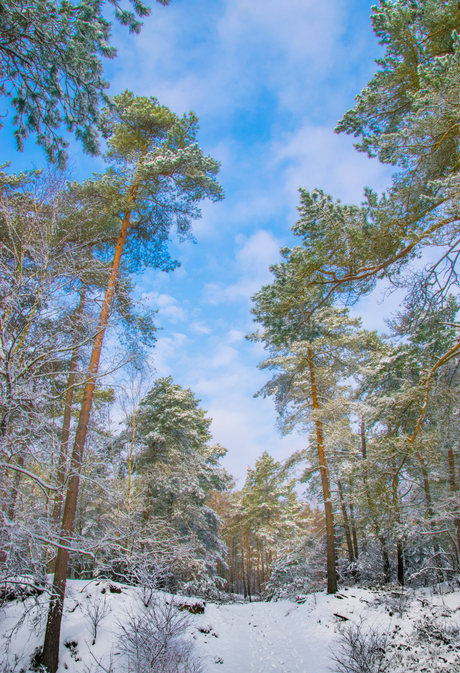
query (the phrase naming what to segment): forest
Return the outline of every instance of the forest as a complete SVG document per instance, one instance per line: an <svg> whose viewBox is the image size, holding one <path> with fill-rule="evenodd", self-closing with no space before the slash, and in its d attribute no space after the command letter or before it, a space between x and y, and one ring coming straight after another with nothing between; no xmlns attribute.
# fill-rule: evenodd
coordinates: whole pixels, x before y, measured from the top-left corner
<svg viewBox="0 0 460 673"><path fill-rule="evenodd" d="M180 266L170 241L195 241L194 223L224 198L219 162L200 148L198 118L194 112L179 115L154 97L127 90L110 96L102 67L117 55L110 42L113 29L137 34L152 8L134 0L129 10L113 1L5 0L0 11L1 93L14 116L0 133L12 133L19 153L34 139L46 157L46 167L15 172L6 156L0 174L0 554L1 672L65 671L63 651L78 671L192 673L206 670L182 637L189 626L185 612L202 613L205 605L274 605L286 600L304 606L334 597L383 590L393 599L391 613L403 613L412 591L458 591L460 572L460 441L459 426L460 344L458 259L460 254L460 4L451 0L379 0L370 19L381 50L374 74L334 130L354 138L355 150L391 168L391 184L382 194L365 185L362 203L351 205L313 185L299 186L298 214L269 278L251 297L252 328L244 339L262 352L254 397L273 401L279 435L301 434L304 447L281 459L264 449L239 485L224 463L230 449L212 438L212 419L195 390L157 372L152 359L159 336L157 314L135 288L144 270L173 274ZM108 615L107 601L128 590L141 597L141 612L129 606L117 637L124 665L90 651L79 669L77 640L63 640L63 627L75 587L100 586L104 595L88 594L86 617L95 646L99 626ZM365 642L370 661L354 662L361 631L342 630L342 649L334 654L338 673L460 670L460 627L449 626L449 653L419 670L416 660L379 659L375 652L392 652L372 631ZM365 328L359 314L362 301L377 290L403 298L386 321L386 333ZM95 163L91 176L77 181L68 170L77 144ZM33 652L13 650L24 631L35 634ZM278 662L276 671L324 671L320 668L286 668ZM204 622L198 631L218 637ZM215 670L226 670L215 655Z"/></svg>

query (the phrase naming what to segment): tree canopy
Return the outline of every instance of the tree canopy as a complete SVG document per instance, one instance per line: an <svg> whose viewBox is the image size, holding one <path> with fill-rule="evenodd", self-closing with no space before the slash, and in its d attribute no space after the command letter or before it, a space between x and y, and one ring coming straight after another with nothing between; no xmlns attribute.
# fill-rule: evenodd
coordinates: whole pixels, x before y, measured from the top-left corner
<svg viewBox="0 0 460 673"><path fill-rule="evenodd" d="M117 50L110 45L111 27L105 12L106 0L81 1L61 0L3 0L0 6L0 93L9 98L15 111L13 121L16 143L19 150L24 150L24 141L30 133L35 134L37 143L43 147L49 160L57 163L62 168L66 165L68 143L61 134L62 126L80 140L86 153L94 155L100 152L99 139L100 103L111 104L106 91L110 84L104 79L101 57L114 58ZM115 10L116 20L128 27L130 32L140 33L142 17L148 16L151 9L140 0L131 0L133 11L124 10L116 0L108 0ZM171 0L156 0L164 6Z"/></svg>

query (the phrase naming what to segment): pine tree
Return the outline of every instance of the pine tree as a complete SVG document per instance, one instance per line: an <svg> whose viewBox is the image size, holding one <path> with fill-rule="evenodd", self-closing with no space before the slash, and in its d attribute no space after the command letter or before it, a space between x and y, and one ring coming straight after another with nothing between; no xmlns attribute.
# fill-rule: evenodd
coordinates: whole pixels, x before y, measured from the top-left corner
<svg viewBox="0 0 460 673"><path fill-rule="evenodd" d="M68 142L58 134L62 124L82 142L84 151L90 154L99 154L99 141L100 103L109 104L110 100L105 91L109 85L103 78L101 56L111 59L116 56L116 49L109 45L111 25L106 16L104 0L71 3L64 0L3 0L0 13L0 92L10 98L16 113L14 120L14 134L18 149L23 152L24 141L30 133L35 134L39 145L43 146L49 160L63 168L66 162ZM115 9L115 17L121 24L129 27L130 32L140 33L141 24L138 17L146 17L151 9L139 0L132 1L134 12L122 8L116 0L109 0ZM169 4L169 0L156 0L163 5Z"/></svg>
<svg viewBox="0 0 460 673"><path fill-rule="evenodd" d="M71 466L61 528L61 545L57 556L53 587L54 597L50 605L43 655L44 664L51 673L55 673L58 663L60 629L69 557L68 547L71 540L77 505L81 465L104 337L112 308L116 284L124 251L131 269L139 268L144 264L167 270L174 268L167 252L167 243L170 230L174 225L180 238L189 234L191 220L199 216L196 203L205 198L222 199L222 191L215 178L219 165L209 157L204 157L196 142L197 120L193 113L180 119L152 98L135 97L129 91L115 97L116 110L106 110L104 118L108 147L107 159L113 162L111 170L99 179L86 182L87 193L103 194L106 200L106 213L120 214L121 223L98 325L98 332L93 344L71 460Z"/></svg>
<svg viewBox="0 0 460 673"><path fill-rule="evenodd" d="M324 304L337 298L347 302L354 302L374 288L377 280L382 279L407 291L405 303L416 320L423 321L432 309L443 305L451 289L457 287L459 180L458 155L459 45L460 11L456 3L436 0L396 1L380 0L372 15L374 31L385 49L384 56L376 62L381 68L358 97L355 107L339 122L337 130L355 135L359 140L357 149L397 167L391 188L381 197L366 188L362 205L344 205L319 189L300 189L300 217L293 230L302 242L285 253L298 262L297 295L311 294L312 288L321 289L311 307L312 313ZM432 367L436 367L457 356L460 344L454 344ZM429 249L431 261L423 268L416 260Z"/></svg>
<svg viewBox="0 0 460 673"><path fill-rule="evenodd" d="M287 251L282 250L288 262L272 267L275 279L271 285L266 286L253 297L255 320L263 324L265 331L249 336L253 340L263 341L271 356L259 366L280 371L263 387L261 394L274 395L283 432L289 432L297 425L305 427L312 423L315 429L317 458L322 484L322 493L326 516L328 593L335 593L337 589L336 556L330 474L326 451L325 429L329 418L342 415L338 409L347 409L347 403L343 404L338 383L353 372L352 353L361 351L370 339L357 331L359 321L350 319L345 311L326 306L311 318L311 304L317 300L317 292L303 297L297 294L299 268L297 255L289 255Z"/></svg>
<svg viewBox="0 0 460 673"><path fill-rule="evenodd" d="M154 385L142 399L137 412L136 429L137 454L134 463L136 472L141 475L145 486L145 494L142 507L144 521L157 518L167 520L185 544L193 545L196 562L202 566L201 573L195 572L195 580L199 574L215 576L217 563L223 561L223 548L219 539L217 516L207 503L209 492L225 490L230 479L218 462L227 452L222 446L210 443L212 438L209 429L212 419L206 417L206 413L200 406L192 391L172 382L171 377L157 379Z"/></svg>

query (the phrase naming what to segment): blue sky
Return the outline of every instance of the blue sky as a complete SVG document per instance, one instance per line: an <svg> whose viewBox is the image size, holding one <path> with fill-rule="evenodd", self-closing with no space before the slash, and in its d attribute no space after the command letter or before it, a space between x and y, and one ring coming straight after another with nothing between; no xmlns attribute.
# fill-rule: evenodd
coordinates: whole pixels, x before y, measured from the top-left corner
<svg viewBox="0 0 460 673"><path fill-rule="evenodd" d="M279 260L279 247L295 243L290 228L296 221L297 189L320 187L344 201L360 202L365 184L381 191L389 183L389 169L355 151L352 138L334 135L334 126L375 71L374 59L381 53L369 22L371 3L365 0L173 0L168 8L155 4L139 36L129 35L126 30L116 26L114 37L119 57L105 65L112 95L127 88L140 95L153 95L179 115L192 109L200 119L199 143L205 151L222 162L220 180L226 192L225 202L203 205L203 217L193 227L198 244L173 245L173 252L183 265L171 275L147 271L138 280L138 292L149 305L158 310L158 324L163 328L150 358L159 376L171 375L176 382L193 390L213 418L213 437L229 449L225 465L242 486L247 468L266 449L279 461L305 445L305 437L294 435L281 439L275 428L276 416L272 401L252 398L264 383L267 375L256 368L265 355L260 346L244 341L244 335L254 329L250 313L250 296L270 279L269 265ZM366 327L384 329L383 316L390 309L377 303L377 294L363 301L357 312L363 314ZM75 147L71 163L76 178L104 168L101 160L85 157ZM24 156L14 158L14 168L44 164L29 140ZM9 156L12 142L2 133L4 155Z"/></svg>

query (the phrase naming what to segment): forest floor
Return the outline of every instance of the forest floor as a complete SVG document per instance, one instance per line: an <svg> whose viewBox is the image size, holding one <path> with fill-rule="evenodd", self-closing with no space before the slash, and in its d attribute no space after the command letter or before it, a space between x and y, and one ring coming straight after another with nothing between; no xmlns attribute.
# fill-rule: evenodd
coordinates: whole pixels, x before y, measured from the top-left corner
<svg viewBox="0 0 460 673"><path fill-rule="evenodd" d="M394 588L375 590L350 587L333 596L318 592L292 601L217 604L206 602L203 614L190 614L185 638L194 645L206 673L330 673L335 670L433 673L439 671L460 673L460 590L435 593L430 589L404 591ZM80 673L127 673L126 661L120 650L120 630L140 604L140 594L134 588L103 581L76 581L70 581L65 604L59 672ZM46 612L46 598L32 598L22 601L10 601L3 606L0 627L3 648L0 657L0 673L19 673L27 670L34 653L41 643ZM355 642L355 656L375 657L370 668L337 668L333 657L341 643L349 655L351 651L344 643L344 634L348 633L348 642ZM163 599L201 607L203 601L162 594ZM103 604L102 616L94 640L94 607ZM21 625L18 621L25 613L25 608L29 608ZM351 661L342 655L342 661Z"/></svg>

